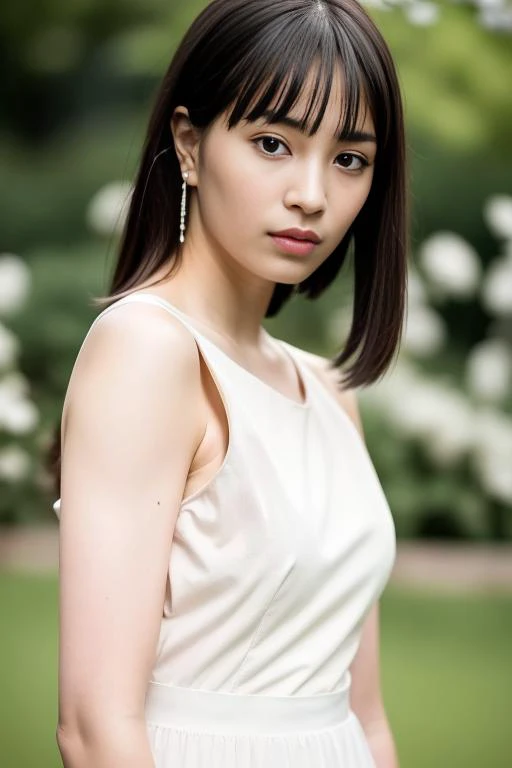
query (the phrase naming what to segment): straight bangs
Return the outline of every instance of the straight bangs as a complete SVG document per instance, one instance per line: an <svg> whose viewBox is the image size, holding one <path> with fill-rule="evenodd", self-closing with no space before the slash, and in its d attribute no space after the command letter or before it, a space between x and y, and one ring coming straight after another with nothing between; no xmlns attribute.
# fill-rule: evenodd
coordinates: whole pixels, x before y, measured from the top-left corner
<svg viewBox="0 0 512 768"><path fill-rule="evenodd" d="M237 94L229 108L228 125L230 129L242 120L253 122L264 116L270 124L279 122L291 113L307 87L310 94L303 114L298 118L300 130L309 136L317 132L322 122L330 97L336 72L340 75L343 86L343 95L340 105L340 116L336 131L336 139L344 140L354 133L360 121L364 121L365 111L369 106L374 123L377 117L368 87L367 76L358 57L353 42L340 26L331 24L327 15L319 12L315 18L305 14L278 18L275 30L265 28L254 40L236 71L232 71L233 81L226 83L227 90ZM313 87L309 88L310 79L313 75ZM244 79L240 79L240 72L244 72Z"/></svg>

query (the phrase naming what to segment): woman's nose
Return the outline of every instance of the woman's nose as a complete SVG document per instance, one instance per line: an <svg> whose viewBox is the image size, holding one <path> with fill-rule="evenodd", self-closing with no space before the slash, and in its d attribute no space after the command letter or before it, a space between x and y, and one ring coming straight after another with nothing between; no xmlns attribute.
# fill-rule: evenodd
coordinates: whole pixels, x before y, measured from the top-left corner
<svg viewBox="0 0 512 768"><path fill-rule="evenodd" d="M326 206L326 195L324 174L317 164L301 164L298 168L286 191L285 200L286 207L300 207L306 213L310 215L324 211Z"/></svg>

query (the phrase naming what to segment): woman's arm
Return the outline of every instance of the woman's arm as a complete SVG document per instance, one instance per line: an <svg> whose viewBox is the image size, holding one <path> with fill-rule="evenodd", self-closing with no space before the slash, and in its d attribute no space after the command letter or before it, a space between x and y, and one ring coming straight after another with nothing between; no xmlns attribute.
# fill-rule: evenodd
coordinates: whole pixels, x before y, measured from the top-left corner
<svg viewBox="0 0 512 768"><path fill-rule="evenodd" d="M351 707L357 716L364 730L377 768L399 768L399 763L396 748L382 698L380 679L379 648L379 603L375 603L370 610L365 620L362 633L360 645L350 667L352 677L351 694Z"/></svg>
<svg viewBox="0 0 512 768"><path fill-rule="evenodd" d="M156 653L173 532L190 465L206 425L201 386L199 357L194 337L175 319L158 308L131 304L109 312L97 322L78 357L68 388L63 435L60 530L59 603L60 612L58 745L66 768L153 768L144 717L145 692Z"/></svg>

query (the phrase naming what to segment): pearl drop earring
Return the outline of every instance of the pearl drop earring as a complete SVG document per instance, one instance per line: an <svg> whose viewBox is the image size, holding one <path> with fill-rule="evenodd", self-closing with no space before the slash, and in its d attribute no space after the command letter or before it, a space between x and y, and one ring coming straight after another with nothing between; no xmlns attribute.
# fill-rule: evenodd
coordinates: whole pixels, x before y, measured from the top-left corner
<svg viewBox="0 0 512 768"><path fill-rule="evenodd" d="M180 243L184 243L185 223L186 212L187 190L187 181L189 176L189 172L185 171L182 176L183 176L180 219L180 238L179 236Z"/></svg>

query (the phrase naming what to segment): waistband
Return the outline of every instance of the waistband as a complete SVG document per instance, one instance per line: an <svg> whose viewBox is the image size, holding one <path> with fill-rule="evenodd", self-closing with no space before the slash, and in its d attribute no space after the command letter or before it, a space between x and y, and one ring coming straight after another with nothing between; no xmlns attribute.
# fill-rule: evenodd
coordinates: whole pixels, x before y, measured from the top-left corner
<svg viewBox="0 0 512 768"><path fill-rule="evenodd" d="M145 717L147 722L166 726L222 733L280 733L288 731L320 730L338 725L350 715L349 693L352 675L347 671L341 688L333 692L311 695L276 696L264 694L243 694L183 687L150 681L147 689L145 705Z"/></svg>

